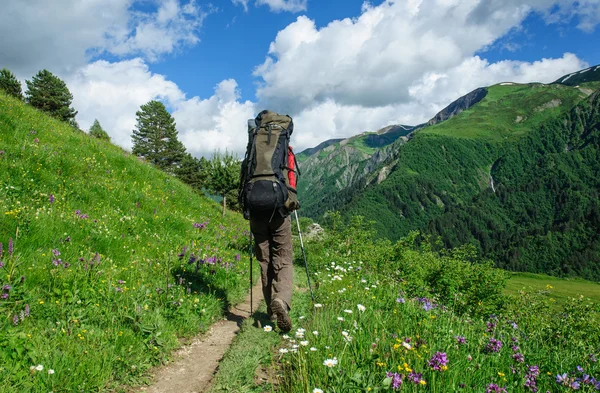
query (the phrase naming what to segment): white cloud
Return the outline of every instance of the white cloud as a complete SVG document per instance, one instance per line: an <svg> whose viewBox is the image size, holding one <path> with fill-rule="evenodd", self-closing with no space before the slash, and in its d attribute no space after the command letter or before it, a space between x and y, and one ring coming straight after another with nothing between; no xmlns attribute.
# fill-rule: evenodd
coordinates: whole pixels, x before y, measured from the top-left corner
<svg viewBox="0 0 600 393"><path fill-rule="evenodd" d="M261 5L267 5L271 11L276 12L280 12L284 11L297 13L296 12L307 11L307 0L256 0L255 4L258 6ZM243 0L233 0L236 1L245 1Z"/></svg>
<svg viewBox="0 0 600 393"><path fill-rule="evenodd" d="M491 45L521 23L531 11L548 11L556 0L530 0L525 2L513 0L421 0L395 1L389 0L375 7L365 2L361 15L354 19L337 20L320 29L307 16L302 16L282 30L271 44L267 58L254 71L254 75L262 79L257 94L262 105L277 107L289 112L299 113L304 109L329 100L342 105L359 106L367 108L406 103L412 100L409 89L414 82L427 74L443 73L459 65L479 51Z"/></svg>
<svg viewBox="0 0 600 393"><path fill-rule="evenodd" d="M154 61L161 55L172 53L178 48L198 43L198 32L203 20L210 11L202 9L192 0L182 3L177 0L168 0L158 3L157 10L146 12L135 11L134 6L138 3L143 3L147 6L149 2L142 0L58 0L54 1L38 0L30 0L24 1L11 0L3 3L0 15L0 36L7 38L0 41L0 58L2 66L10 69L21 78L29 78L43 67L59 75L64 76L71 74L88 62L91 56L103 53L109 53L120 56L139 55Z"/></svg>
<svg viewBox="0 0 600 393"><path fill-rule="evenodd" d="M188 99L178 86L161 75L151 73L146 63L140 58L112 63L105 61L98 61L86 66L65 81L74 96L73 106L79 111L77 119L81 127L87 131L96 117L115 143L127 149L131 149L131 135L136 123L136 113L142 105L156 98L172 109L180 139L191 154L198 156L203 155L208 156L218 149L228 149L242 155L247 139L245 126L247 119L254 117L254 104L250 102L240 102L237 84L234 80L224 80L216 86L214 95L206 100L195 97Z"/></svg>
<svg viewBox="0 0 600 393"><path fill-rule="evenodd" d="M239 5L243 6L244 10L247 12L248 12L248 6L249 0L232 0L232 3L235 5Z"/></svg>

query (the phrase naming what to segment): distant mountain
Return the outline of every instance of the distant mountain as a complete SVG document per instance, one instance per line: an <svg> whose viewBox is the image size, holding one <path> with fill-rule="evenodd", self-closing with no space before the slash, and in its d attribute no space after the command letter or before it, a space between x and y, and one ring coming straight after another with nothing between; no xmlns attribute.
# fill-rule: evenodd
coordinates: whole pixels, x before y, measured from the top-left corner
<svg viewBox="0 0 600 393"><path fill-rule="evenodd" d="M561 84L569 86L576 86L588 82L600 81L600 64L577 72L566 75L558 79L554 84Z"/></svg>
<svg viewBox="0 0 600 393"><path fill-rule="evenodd" d="M468 209L482 196L502 187L494 173L501 168L517 168L512 164L503 164L502 158L526 141L537 138L550 122L568 122L565 118L573 110L581 112L588 99L600 86L600 77L595 66L585 70L561 77L559 83L547 84L536 83L522 84L507 82L475 90L452 103L425 124L412 128L404 135L389 137L381 147L376 147L376 142L367 143L368 135L384 135L395 127L375 133L363 134L332 144L307 158L302 165L304 171L299 186L303 214L318 220L329 210L340 210L345 217L360 215L375 222L375 227L380 236L395 240L414 230L440 235L448 247L468 243L475 244L484 255L496 258L497 265L516 270L542 271L557 274L574 274L600 280L592 265L559 257L546 258L553 266L533 261L532 242L519 243L523 249L511 255L499 251L513 247L506 239L480 235L486 231L474 224L468 224ZM514 206L505 205L501 207L489 205L482 207L478 214L491 217L487 225L496 228L511 228L504 234L519 233L525 236L538 236L544 230L570 237L572 243L562 251L582 256L574 242L575 236L590 246L595 244L593 239L583 233L554 228L551 220L543 225L531 218L543 205L556 206L556 200L547 195L548 201L538 194L536 201L524 202L525 216L518 216ZM513 183L524 172L535 173L535 162L530 163L508 176ZM584 176L582 182L589 195L594 195L590 177ZM590 230L579 212L575 213L578 218L569 225L582 225ZM553 127L557 139L565 132ZM581 204L589 207L587 214L595 214L593 205ZM527 256L522 263L514 263L521 256ZM557 187L566 187L569 183L563 182ZM594 169L595 161L588 165ZM519 159L515 154L511 160ZM532 150L531 155L540 153Z"/></svg>

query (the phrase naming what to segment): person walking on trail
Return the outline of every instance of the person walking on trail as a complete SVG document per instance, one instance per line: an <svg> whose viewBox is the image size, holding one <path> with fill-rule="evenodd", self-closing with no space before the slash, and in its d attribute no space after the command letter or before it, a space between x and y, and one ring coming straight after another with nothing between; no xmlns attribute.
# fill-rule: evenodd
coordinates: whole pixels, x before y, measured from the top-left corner
<svg viewBox="0 0 600 393"><path fill-rule="evenodd" d="M275 319L280 330L286 332L292 329L292 323L289 315L293 285L293 251L290 213L300 207L296 193L296 172L297 164L289 142L293 129L293 122L291 117L264 110L254 119L248 120L248 143L240 174L240 184L239 201L246 219L250 221L250 227L254 240L255 254L261 268L262 291L267 307L267 311L270 319Z"/></svg>

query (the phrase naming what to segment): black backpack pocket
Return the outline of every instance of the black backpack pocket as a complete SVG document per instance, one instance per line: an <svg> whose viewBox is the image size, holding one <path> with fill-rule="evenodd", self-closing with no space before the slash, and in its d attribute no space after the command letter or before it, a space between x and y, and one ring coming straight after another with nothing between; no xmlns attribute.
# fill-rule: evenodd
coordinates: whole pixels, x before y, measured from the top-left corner
<svg viewBox="0 0 600 393"><path fill-rule="evenodd" d="M281 185L278 180L267 179L269 180L256 180L248 184L246 193L247 205L252 212L270 212L284 205L288 197L286 187Z"/></svg>

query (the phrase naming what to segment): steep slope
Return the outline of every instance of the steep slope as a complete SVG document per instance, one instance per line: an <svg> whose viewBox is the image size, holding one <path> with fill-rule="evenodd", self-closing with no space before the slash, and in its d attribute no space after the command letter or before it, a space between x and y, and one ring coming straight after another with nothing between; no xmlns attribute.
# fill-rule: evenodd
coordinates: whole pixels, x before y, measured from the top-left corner
<svg viewBox="0 0 600 393"><path fill-rule="evenodd" d="M2 291L0 302L0 392L101 391L123 382L134 383L142 380L146 369L164 360L172 349L180 345L178 337L191 335L207 329L210 323L222 316L223 308L243 297L247 282L245 257L240 261L240 250L246 249L245 222L238 214L229 214L222 219L219 206L176 179L154 168L110 143L93 138L0 93L0 244L0 284ZM45 367L41 372L29 368L37 365Z"/></svg>
<svg viewBox="0 0 600 393"><path fill-rule="evenodd" d="M493 166L491 175L495 186L480 193L467 203L451 206L444 214L430 222L427 229L431 233L441 235L446 246L451 247L468 242L476 244L485 255L494 259L499 266L512 270L543 272L556 275L576 275L600 282L600 90L566 115L549 122L515 144L507 147Z"/></svg>
<svg viewBox="0 0 600 393"><path fill-rule="evenodd" d="M560 78L553 83L571 86L576 86L587 82L600 81L600 64L580 71L566 75Z"/></svg>
<svg viewBox="0 0 600 393"><path fill-rule="evenodd" d="M353 185L372 172L384 161L389 157L390 147L395 141L405 142L407 137L416 127L399 125L387 127L376 132L366 132L357 136L338 141L334 140L326 141L315 148L306 150L299 154L299 163L302 174L299 179L298 190L301 199L303 214L310 215L320 214L324 212L314 209L325 204L321 203L332 195Z"/></svg>

